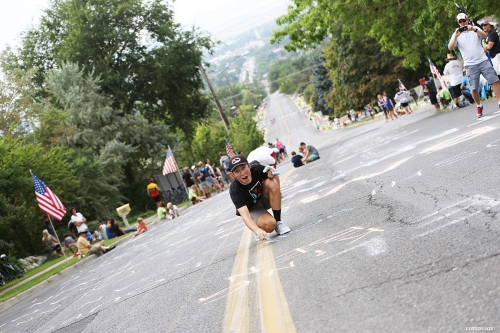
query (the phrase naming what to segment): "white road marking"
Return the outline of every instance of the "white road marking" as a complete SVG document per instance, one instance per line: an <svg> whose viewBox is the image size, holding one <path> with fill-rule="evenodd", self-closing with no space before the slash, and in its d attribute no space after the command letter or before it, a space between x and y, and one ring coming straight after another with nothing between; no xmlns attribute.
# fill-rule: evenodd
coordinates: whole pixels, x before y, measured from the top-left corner
<svg viewBox="0 0 500 333"><path fill-rule="evenodd" d="M498 115L485 116L483 117L478 119L476 123L471 124L466 127L469 127L474 126L479 124L483 122L494 118L500 116L500 114ZM495 113L497 113L496 111Z"/></svg>
<svg viewBox="0 0 500 333"><path fill-rule="evenodd" d="M435 165L438 168L444 167L458 162L465 159L473 156L478 153L477 151L475 152L465 152L458 155L452 157L446 160L440 162Z"/></svg>
<svg viewBox="0 0 500 333"><path fill-rule="evenodd" d="M485 126L469 132L465 133L454 138L450 139L428 148L420 152L420 154L429 154L447 148L474 138L487 133L498 128L492 126Z"/></svg>

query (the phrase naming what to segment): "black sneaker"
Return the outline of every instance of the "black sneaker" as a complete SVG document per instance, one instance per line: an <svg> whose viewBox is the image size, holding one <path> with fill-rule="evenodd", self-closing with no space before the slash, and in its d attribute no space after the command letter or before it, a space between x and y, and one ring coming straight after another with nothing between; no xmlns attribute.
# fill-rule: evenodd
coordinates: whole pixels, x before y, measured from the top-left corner
<svg viewBox="0 0 500 333"><path fill-rule="evenodd" d="M483 106L478 106L477 109L477 118L481 118L483 115Z"/></svg>

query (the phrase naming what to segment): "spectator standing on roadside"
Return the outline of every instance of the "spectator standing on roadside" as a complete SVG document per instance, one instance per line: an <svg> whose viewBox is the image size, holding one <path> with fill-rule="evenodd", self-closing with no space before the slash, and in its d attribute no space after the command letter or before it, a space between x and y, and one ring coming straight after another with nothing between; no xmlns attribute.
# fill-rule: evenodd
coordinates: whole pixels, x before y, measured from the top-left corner
<svg viewBox="0 0 500 333"><path fill-rule="evenodd" d="M210 160L207 158L204 165L201 161L197 164L199 164L199 171L204 175L204 179L202 182L202 186L205 187L209 186L214 191L217 193L220 193L221 189L217 181L216 180L215 175L211 166L210 165Z"/></svg>
<svg viewBox="0 0 500 333"><path fill-rule="evenodd" d="M157 207L160 206L161 202L161 199L160 190L158 186L154 181L154 178L150 177L148 181L149 183L147 186L147 192L151 199L156 202Z"/></svg>
<svg viewBox="0 0 500 333"><path fill-rule="evenodd" d="M49 218L48 216L44 216L44 220L42 226L42 230L47 230L50 235L54 237L56 237L56 235L50 223Z"/></svg>
<svg viewBox="0 0 500 333"><path fill-rule="evenodd" d="M394 106L391 100L387 95L385 91L384 91L382 95L384 102L388 111L389 116L393 121L393 117L398 118L394 111Z"/></svg>
<svg viewBox="0 0 500 333"><path fill-rule="evenodd" d="M461 94L461 89L460 89L462 81L463 75L463 66L461 61L457 60L456 56L450 53L445 60L449 63L447 63L444 69L443 74L450 77L450 86L449 90L454 101L455 105L454 109L458 108L458 99Z"/></svg>
<svg viewBox="0 0 500 333"><path fill-rule="evenodd" d="M232 180L232 175L227 170L227 169L229 165L229 157L221 152L219 152L220 161L220 165L219 163L221 169L222 175L223 180L229 185Z"/></svg>
<svg viewBox="0 0 500 333"><path fill-rule="evenodd" d="M187 188L188 188L195 184L195 181L192 175L189 171L189 169L188 167L184 167L183 170L182 180Z"/></svg>
<svg viewBox="0 0 500 333"><path fill-rule="evenodd" d="M382 96L383 95L379 95L381 94L377 95L377 102L379 106L383 111L386 119L386 121L387 123L389 119L388 116L388 111L384 100Z"/></svg>
<svg viewBox="0 0 500 333"><path fill-rule="evenodd" d="M399 101L402 108L404 109L405 113L410 114L412 113L410 109L409 108L409 102L407 92L403 89L405 88L400 87L395 96L395 100Z"/></svg>
<svg viewBox="0 0 500 333"><path fill-rule="evenodd" d="M463 13L459 13L456 18L460 27L455 30L451 37L448 47L450 51L456 46L458 46L462 55L469 80L469 87L472 91L472 95L477 107L477 117L480 118L483 116L483 108L478 90L479 84L480 74L482 74L493 89L498 102L498 108L500 111L500 86L499 77L489 62L484 52L481 42L481 38L487 38L487 33L475 26L468 25L469 18Z"/></svg>
<svg viewBox="0 0 500 333"><path fill-rule="evenodd" d="M483 46L483 50L486 52L489 52L492 62L494 68L498 77L500 78L500 42L498 34L495 29L491 29L491 26L489 20L484 20L481 22L481 26L487 34L486 42Z"/></svg>
<svg viewBox="0 0 500 333"><path fill-rule="evenodd" d="M93 240L92 235L89 230L86 224L87 220L86 219L81 213L77 213L76 209L75 207L71 207L70 209L71 215L72 213L70 223L73 222L76 227L79 234L84 231L86 231L86 237L88 242L92 243ZM68 227L69 229L69 224Z"/></svg>
<svg viewBox="0 0 500 333"><path fill-rule="evenodd" d="M428 76L429 80L426 82L426 86L428 91L429 101L430 99L431 104L435 106L436 110L440 110L440 106L437 99L437 90L432 73L429 73Z"/></svg>

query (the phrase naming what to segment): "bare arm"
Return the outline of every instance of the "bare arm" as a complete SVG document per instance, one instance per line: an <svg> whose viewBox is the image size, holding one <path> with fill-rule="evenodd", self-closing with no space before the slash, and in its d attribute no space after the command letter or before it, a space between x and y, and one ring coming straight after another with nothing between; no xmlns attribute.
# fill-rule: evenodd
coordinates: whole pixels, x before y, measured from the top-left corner
<svg viewBox="0 0 500 333"><path fill-rule="evenodd" d="M258 236L260 240L264 240L265 238L264 234L266 234L266 232L259 228L256 223L252 219L248 209L247 206L244 206L240 208L239 207L238 211L244 222L247 227L253 232L258 235Z"/></svg>

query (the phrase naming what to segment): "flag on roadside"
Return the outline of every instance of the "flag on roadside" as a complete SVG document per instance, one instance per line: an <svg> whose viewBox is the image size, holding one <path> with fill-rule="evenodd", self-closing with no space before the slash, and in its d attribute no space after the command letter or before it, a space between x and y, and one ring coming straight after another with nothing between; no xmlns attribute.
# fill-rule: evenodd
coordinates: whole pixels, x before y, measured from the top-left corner
<svg viewBox="0 0 500 333"><path fill-rule="evenodd" d="M163 175L179 171L174 157L170 148L168 148L166 156L166 159L163 168Z"/></svg>
<svg viewBox="0 0 500 333"><path fill-rule="evenodd" d="M66 208L59 199L35 174L31 173L33 179L36 196L41 211L53 218L59 221L62 219L66 212Z"/></svg>
<svg viewBox="0 0 500 333"><path fill-rule="evenodd" d="M229 158L233 157L235 154L232 147L229 143L228 140L225 140L226 144L226 151Z"/></svg>
<svg viewBox="0 0 500 333"><path fill-rule="evenodd" d="M407 90L403 83L398 79L398 86L401 90L401 88L405 90Z"/></svg>
<svg viewBox="0 0 500 333"><path fill-rule="evenodd" d="M438 79L440 80L441 79L441 75L440 75L439 71L432 61L429 59L428 59L430 67L430 70L433 75Z"/></svg>

